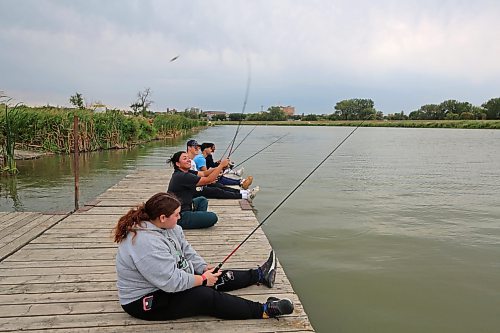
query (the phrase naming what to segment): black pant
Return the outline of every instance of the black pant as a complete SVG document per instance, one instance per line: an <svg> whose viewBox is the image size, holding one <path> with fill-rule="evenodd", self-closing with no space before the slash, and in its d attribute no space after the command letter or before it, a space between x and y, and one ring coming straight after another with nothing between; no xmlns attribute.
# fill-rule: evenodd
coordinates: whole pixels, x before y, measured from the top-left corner
<svg viewBox="0 0 500 333"><path fill-rule="evenodd" d="M135 301L121 306L125 311L132 316L140 319L149 320L169 320L200 315L206 315L224 319L255 319L262 318L263 312L263 304L228 294L224 292L238 289L258 283L258 271L254 269L252 270L229 270L222 273L214 287L198 286L181 292L169 293L159 290L146 295Z"/></svg>
<svg viewBox="0 0 500 333"><path fill-rule="evenodd" d="M202 187L204 188L200 191L196 191L193 197L203 196L207 198L218 199L242 199L242 194L241 196L240 190L229 187L216 183Z"/></svg>

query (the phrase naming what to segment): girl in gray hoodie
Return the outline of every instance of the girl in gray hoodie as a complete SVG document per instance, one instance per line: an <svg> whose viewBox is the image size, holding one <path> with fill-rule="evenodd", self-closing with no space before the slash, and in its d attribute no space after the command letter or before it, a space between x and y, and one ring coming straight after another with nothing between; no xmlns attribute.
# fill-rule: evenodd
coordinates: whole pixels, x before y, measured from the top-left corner
<svg viewBox="0 0 500 333"><path fill-rule="evenodd" d="M264 304L228 294L224 292L260 283L273 287L276 270L276 258L272 250L268 261L256 269L242 270L227 270L214 273L214 269L203 260L185 239L182 228L176 224L180 214L181 203L174 195L167 193L157 193L144 204L131 210L119 220L114 230L114 241L119 244L116 258L117 284L120 303L125 311L134 317L146 320L167 320L198 315L208 315L225 319L250 319L276 317L293 312L293 304L290 300L271 297Z"/></svg>

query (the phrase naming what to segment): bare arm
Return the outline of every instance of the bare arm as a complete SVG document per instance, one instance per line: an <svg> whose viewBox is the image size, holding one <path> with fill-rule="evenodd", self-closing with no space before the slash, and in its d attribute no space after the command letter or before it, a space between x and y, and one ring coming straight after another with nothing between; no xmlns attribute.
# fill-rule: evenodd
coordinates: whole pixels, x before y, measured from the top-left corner
<svg viewBox="0 0 500 333"><path fill-rule="evenodd" d="M201 177L197 184L197 186L201 186L213 183L217 178L220 172L229 164L229 160L225 159L216 168L212 168L208 170L198 172L198 176L200 176Z"/></svg>

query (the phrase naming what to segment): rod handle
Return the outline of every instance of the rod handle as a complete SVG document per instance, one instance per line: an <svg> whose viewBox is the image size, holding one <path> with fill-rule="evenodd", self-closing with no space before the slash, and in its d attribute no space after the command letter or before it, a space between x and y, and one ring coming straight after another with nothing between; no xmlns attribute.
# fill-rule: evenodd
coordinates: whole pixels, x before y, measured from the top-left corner
<svg viewBox="0 0 500 333"><path fill-rule="evenodd" d="M222 263L218 264L218 265L213 271L213 273L217 273L220 269L222 267Z"/></svg>

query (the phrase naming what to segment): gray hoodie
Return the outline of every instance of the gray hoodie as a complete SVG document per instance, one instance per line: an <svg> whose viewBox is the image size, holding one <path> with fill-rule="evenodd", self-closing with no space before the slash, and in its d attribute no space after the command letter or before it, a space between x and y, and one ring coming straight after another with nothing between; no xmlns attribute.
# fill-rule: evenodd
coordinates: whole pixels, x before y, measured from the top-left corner
<svg viewBox="0 0 500 333"><path fill-rule="evenodd" d="M196 252L187 241L180 226L176 226L172 229L160 229L150 222L146 221L143 228L137 229L137 236L132 240L132 234L128 235L119 245L116 259L117 285L120 303L124 305L139 299L143 296L159 289L169 292L179 292L194 287L194 274L202 274L207 264Z"/></svg>

